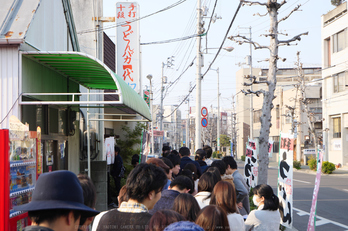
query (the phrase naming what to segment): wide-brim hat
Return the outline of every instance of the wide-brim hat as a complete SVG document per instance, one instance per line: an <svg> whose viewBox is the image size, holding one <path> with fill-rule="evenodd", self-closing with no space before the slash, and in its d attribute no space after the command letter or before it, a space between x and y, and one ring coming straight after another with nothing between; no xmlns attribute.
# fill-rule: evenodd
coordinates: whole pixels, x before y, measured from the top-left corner
<svg viewBox="0 0 348 231"><path fill-rule="evenodd" d="M36 183L33 193L32 197L32 201L24 205L14 206L14 209L18 211L32 211L47 210L60 209L75 210L80 211L82 216L86 217L90 217L99 214L99 211L92 209L84 204L83 190L77 177L74 173L66 170L55 171L41 174L39 178Z"/></svg>

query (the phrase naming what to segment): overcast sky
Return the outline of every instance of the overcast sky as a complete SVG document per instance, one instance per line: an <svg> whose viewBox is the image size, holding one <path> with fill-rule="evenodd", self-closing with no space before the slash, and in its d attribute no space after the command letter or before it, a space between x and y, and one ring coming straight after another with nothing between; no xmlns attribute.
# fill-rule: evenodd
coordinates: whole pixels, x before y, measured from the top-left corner
<svg viewBox="0 0 348 231"><path fill-rule="evenodd" d="M280 36L284 40L289 39L298 34L309 31L309 35L303 37L297 46L280 47L279 52L280 57L287 58L286 62L278 62L278 67L294 67L297 51L301 51L301 60L305 66L321 66L321 16L334 8L329 0L290 0L280 9L279 19L285 16L300 3L302 11L294 12L291 17L279 25L280 32L289 34L288 37ZM160 87L161 65L171 56L175 56L175 67L164 69L164 75L168 77L168 82L173 81L189 66L196 56L196 38L183 41L156 45L142 45L142 86L149 85L146 75L152 74L154 91L155 105L160 103ZM140 29L141 43L161 41L179 38L196 34L196 10L197 0L187 0L177 6L144 19L140 20ZM221 108L231 108L231 96L236 93L235 74L241 67L237 63L243 63L249 52L249 44L239 45L227 39L224 44L224 48L231 46L235 48L232 52L222 51L212 67L214 69L220 68L220 76ZM267 10L260 6L243 6L239 11L228 36L242 34L249 37L249 31L248 27L252 27L252 39L263 45L269 45L269 39L259 36L266 33L269 28L269 17L252 16L258 12L262 15ZM202 51L206 46L206 41L208 48L218 48L221 44L237 8L239 0L217 0L216 14L222 18L211 24L208 35L202 39ZM178 82L169 89L164 101L165 106L179 104L188 93L190 82L195 85L196 79L196 66L194 63L182 76ZM202 106L208 107L217 105L217 72L212 70L207 73L202 83ZM141 17L150 14L167 7L180 0L139 0ZM253 50L253 67L259 67L268 68L268 63L258 62L269 57L269 53L265 50ZM104 0L104 17L115 17L116 0ZM204 66L201 73L204 73L218 50L212 49L204 57ZM207 5L209 18L215 3L214 0L202 1L202 7ZM105 31L114 42L116 29L112 28ZM195 106L195 89L190 96L190 105ZM186 113L187 105L183 104L180 108L184 118ZM210 19L206 17L204 28L207 30Z"/></svg>

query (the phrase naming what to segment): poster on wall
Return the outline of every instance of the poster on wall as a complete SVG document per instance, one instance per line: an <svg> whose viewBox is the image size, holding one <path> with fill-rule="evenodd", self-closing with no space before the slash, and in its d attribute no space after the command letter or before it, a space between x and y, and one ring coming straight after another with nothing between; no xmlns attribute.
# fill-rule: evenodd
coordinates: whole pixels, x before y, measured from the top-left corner
<svg viewBox="0 0 348 231"><path fill-rule="evenodd" d="M115 145L115 141L114 137L109 137L105 139L104 144L105 156L103 158L104 161L106 158L107 164L108 165L112 164L114 163L115 155L114 147Z"/></svg>
<svg viewBox="0 0 348 231"><path fill-rule="evenodd" d="M257 155L256 142L253 140L249 139L246 149L244 171L244 179L249 188L251 187L255 187L257 185L258 177L258 160Z"/></svg>
<svg viewBox="0 0 348 231"><path fill-rule="evenodd" d="M279 163L278 168L279 166L278 177L278 195L280 202L279 209L282 215L281 224L286 227L292 228L293 222L293 162L294 136L290 134L281 133L280 140L279 159Z"/></svg>

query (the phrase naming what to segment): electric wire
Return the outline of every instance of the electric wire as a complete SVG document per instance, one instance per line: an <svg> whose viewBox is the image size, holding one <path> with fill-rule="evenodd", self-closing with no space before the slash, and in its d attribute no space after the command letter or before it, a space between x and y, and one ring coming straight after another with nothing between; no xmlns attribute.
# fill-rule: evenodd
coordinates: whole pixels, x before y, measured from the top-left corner
<svg viewBox="0 0 348 231"><path fill-rule="evenodd" d="M173 4L166 7L153 13L146 15L145 16L130 20L129 21L109 26L96 29L93 28L93 29L84 30L77 33L78 34L82 34L96 32L104 31L105 30L118 27L124 25L147 18L154 15L165 11L175 7L183 3L188 0L180 0L177 2L173 3Z"/></svg>
<svg viewBox="0 0 348 231"><path fill-rule="evenodd" d="M224 42L226 39L236 17L241 7L242 3L242 1L240 1L238 6L235 12L232 20L225 35L221 45L216 55L213 60L210 64L207 70L201 77L202 80L204 76L205 76L211 67L214 62L215 62L216 58L221 50L223 46ZM191 88L186 96L181 102L169 115L165 116L162 117L165 118L166 118L172 115L186 100L190 95L195 88L196 88L196 83L195 85L191 87Z"/></svg>

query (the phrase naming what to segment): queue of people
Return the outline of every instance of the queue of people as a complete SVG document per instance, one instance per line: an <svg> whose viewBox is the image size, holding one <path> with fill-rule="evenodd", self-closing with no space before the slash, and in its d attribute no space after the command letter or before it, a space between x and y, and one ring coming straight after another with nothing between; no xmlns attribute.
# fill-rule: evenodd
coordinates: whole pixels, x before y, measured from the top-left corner
<svg viewBox="0 0 348 231"><path fill-rule="evenodd" d="M226 230L239 231L248 230L265 230L269 231L278 230L280 225L279 200L269 185L263 184L253 187L253 202L258 208L250 212L249 197L249 190L237 168L237 164L233 157L229 156L222 159L211 161L211 148L206 146L202 149L197 150L195 161L190 158L190 150L185 147L180 148L178 152L170 152L165 148L166 157L148 159L145 163L135 164L133 169L129 174L123 187L118 186L117 207L100 213L95 210L96 198L96 190L90 178L82 174L76 175L69 171L56 171L42 174L37 181L31 203L15 207L19 211L27 211L32 222L30 227L25 227L25 231L80 230L86 231L119 230L144 230L148 231L177 230L197 230L201 231Z"/></svg>

